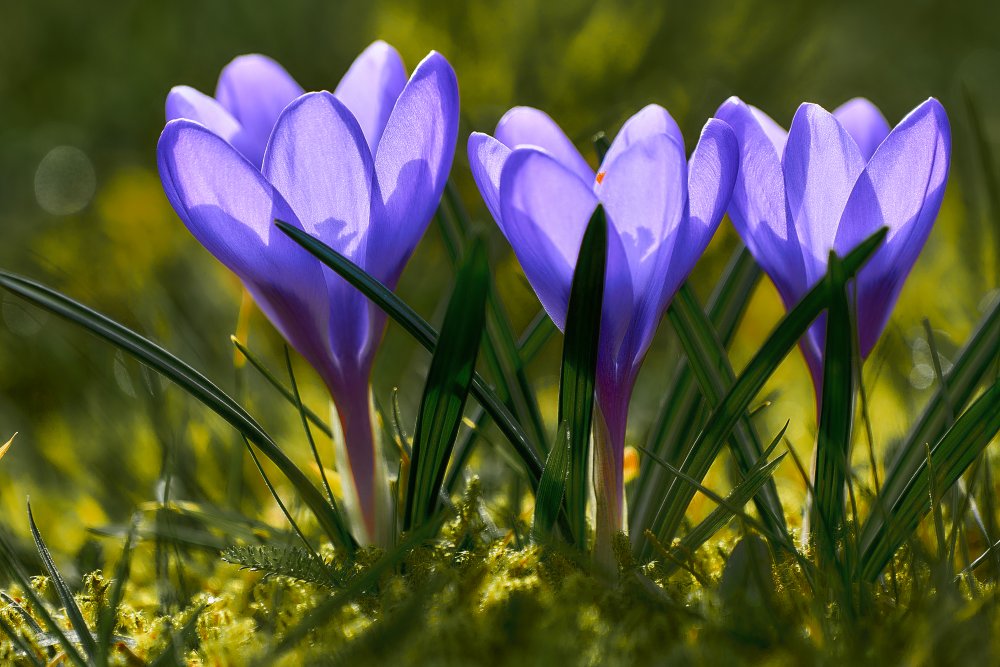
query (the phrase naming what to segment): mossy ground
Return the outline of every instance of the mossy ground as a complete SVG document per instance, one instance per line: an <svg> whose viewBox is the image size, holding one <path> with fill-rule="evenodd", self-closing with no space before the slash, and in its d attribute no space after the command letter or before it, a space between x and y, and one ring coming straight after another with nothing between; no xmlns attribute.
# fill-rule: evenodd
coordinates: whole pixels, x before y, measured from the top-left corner
<svg viewBox="0 0 1000 667"><path fill-rule="evenodd" d="M497 535L489 524L477 493L471 493L435 541L425 542L371 580L372 585L357 587L385 556L379 549L365 549L351 567L330 546L321 551L327 570L310 574L310 563L287 560L283 565L267 558L298 549L271 545L257 563L273 572L248 569L203 552L190 554L157 574L152 547L138 546L118 619L113 664L142 665L160 657L158 664L215 665L385 664L402 665L592 665L997 664L1000 611L993 583L943 576L918 543L904 549L894 563L895 575L872 587L826 597L815 594L794 559L773 554L764 541L733 526L679 569L658 561L639 567L621 551L618 573L601 572L572 551L560 546L539 547L523 541L528 527ZM64 658L49 634L36 632L9 601L0 614L29 641L39 657L58 665ZM110 575L95 572L84 576L77 601L92 628L110 592ZM6 637L0 643L2 664L32 664ZM49 578L35 577L31 585L57 607ZM13 601L29 609L21 589L8 590ZM306 624L309 630L285 646L282 642ZM61 610L56 615L70 627Z"/></svg>

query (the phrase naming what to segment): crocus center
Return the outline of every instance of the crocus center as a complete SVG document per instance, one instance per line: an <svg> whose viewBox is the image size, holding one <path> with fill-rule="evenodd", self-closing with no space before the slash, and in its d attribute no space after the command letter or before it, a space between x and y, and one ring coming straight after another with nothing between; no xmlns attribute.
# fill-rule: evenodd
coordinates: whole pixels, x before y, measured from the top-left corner
<svg viewBox="0 0 1000 667"><path fill-rule="evenodd" d="M600 185L603 181L605 177L606 173L605 171L601 171L596 174L596 183Z"/></svg>

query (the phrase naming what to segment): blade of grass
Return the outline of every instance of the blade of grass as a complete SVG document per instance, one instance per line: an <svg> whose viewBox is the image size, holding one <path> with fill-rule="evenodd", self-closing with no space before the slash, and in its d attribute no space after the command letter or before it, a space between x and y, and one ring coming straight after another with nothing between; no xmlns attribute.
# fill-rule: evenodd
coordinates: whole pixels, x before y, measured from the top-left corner
<svg viewBox="0 0 1000 667"><path fill-rule="evenodd" d="M69 621L87 657L93 657L97 651L95 640L85 621L81 610L68 586L58 570L50 553L36 526L29 501L27 507L29 527L36 547Z"/></svg>
<svg viewBox="0 0 1000 667"><path fill-rule="evenodd" d="M468 257L459 271L429 370L416 425L404 517L404 530L421 525L434 515L447 466L462 419L465 404L473 379L476 361L485 325L485 306L488 288L489 270L483 242L478 238L471 245Z"/></svg>
<svg viewBox="0 0 1000 667"><path fill-rule="evenodd" d="M294 407L296 402L293 392L282 383L238 338L234 335L229 338L237 349L268 383L275 389ZM332 438L332 430L328 424L312 410L303 405L302 409L311 423L328 437Z"/></svg>
<svg viewBox="0 0 1000 667"><path fill-rule="evenodd" d="M732 429L748 408L751 402L818 315L828 306L831 288L843 288L828 275L821 279L781 321L758 352L754 356L710 416L679 470L701 482L727 440ZM669 543L675 536L694 493L690 485L682 484L675 478L666 489L656 525L660 532L654 532L662 543ZM865 240L843 259L843 280L852 278L883 240L887 230L883 228Z"/></svg>
<svg viewBox="0 0 1000 667"><path fill-rule="evenodd" d="M384 311L421 345L431 352L436 348L437 333L429 324L385 286L349 260L308 234L279 220L275 224L286 234L327 266L334 270ZM534 488L540 478L542 467L537 448L529 440L514 416L479 376L474 374L471 393L490 415L514 449L519 458L524 464Z"/></svg>
<svg viewBox="0 0 1000 667"><path fill-rule="evenodd" d="M831 566L837 563L837 544L845 523L845 490L847 481L853 416L853 327L848 301L846 280L843 274L841 260L831 251L828 262L829 275L832 282L830 304L827 312L822 393L817 439L817 454L813 485L816 494L811 510L814 516L813 525L823 525L827 529L817 531L815 536L821 561Z"/></svg>
<svg viewBox="0 0 1000 667"><path fill-rule="evenodd" d="M58 292L32 281L0 270L0 286L43 308L84 328L168 378L221 417L258 447L263 454L273 462L292 484L303 501L315 515L320 525L331 540L343 548L351 558L357 547L343 518L324 498L322 494L251 416L237 403L201 373L166 350L122 325Z"/></svg>
<svg viewBox="0 0 1000 667"><path fill-rule="evenodd" d="M667 312L686 352L688 363L699 383L710 407L716 407L735 379L726 351L689 285L684 284L675 296ZM741 473L747 475L753 464L762 454L762 448L748 416L743 415L737 424L730 439L730 448ZM783 535L787 531L784 521L784 515L777 489L772 480L754 498L763 519L773 531Z"/></svg>
<svg viewBox="0 0 1000 667"><path fill-rule="evenodd" d="M572 445L571 434L568 423L564 421L560 425L557 437L549 452L536 495L531 534L533 541L539 544L544 544L549 540L560 511L569 477L572 457Z"/></svg>
<svg viewBox="0 0 1000 667"><path fill-rule="evenodd" d="M302 402L295 377L290 354L288 347L283 345L287 371L288 373L295 406L300 415L302 426L315 462L318 468L322 485L327 495L327 500L332 507L337 508L335 497L327 477L326 471L311 431L305 407Z"/></svg>
<svg viewBox="0 0 1000 667"><path fill-rule="evenodd" d="M872 512L861 531L861 559L858 566L858 578L867 582L876 579L901 544L910 536L929 509L929 496L932 488L941 493L949 489L1000 430L1000 380L978 397L930 451L929 459L902 485L902 491L896 496L884 498L885 512Z"/></svg>
<svg viewBox="0 0 1000 667"><path fill-rule="evenodd" d="M566 507L573 540L579 549L586 549L587 523L586 503L588 498L590 478L588 467L594 400L595 383L607 258L607 222L603 207L598 206L593 214L583 237L572 282L567 314L560 378L558 424L565 424L569 430L570 456L569 476L566 488Z"/></svg>

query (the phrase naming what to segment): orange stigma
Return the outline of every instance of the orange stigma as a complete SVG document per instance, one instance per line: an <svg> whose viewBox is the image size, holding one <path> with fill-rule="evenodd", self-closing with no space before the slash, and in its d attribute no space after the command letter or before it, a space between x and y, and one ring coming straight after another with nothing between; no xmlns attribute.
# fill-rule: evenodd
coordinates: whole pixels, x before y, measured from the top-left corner
<svg viewBox="0 0 1000 667"><path fill-rule="evenodd" d="M596 174L596 182L597 184L601 184L605 178L606 172L602 171Z"/></svg>

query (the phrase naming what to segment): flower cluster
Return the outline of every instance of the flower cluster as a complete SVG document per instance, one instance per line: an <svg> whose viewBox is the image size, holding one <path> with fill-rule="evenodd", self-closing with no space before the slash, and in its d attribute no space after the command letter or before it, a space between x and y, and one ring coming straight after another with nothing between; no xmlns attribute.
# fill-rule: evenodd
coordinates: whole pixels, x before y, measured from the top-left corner
<svg viewBox="0 0 1000 667"><path fill-rule="evenodd" d="M941 205L950 159L950 132L944 109L933 98L918 106L892 130L872 103L857 98L830 113L812 103L800 106L787 133L759 110L733 97L706 123L689 158L677 123L663 107L648 105L625 123L595 170L553 120L541 110L518 106L503 116L492 136L473 132L468 141L468 161L485 204L509 242L542 306L559 329L565 326L572 276L586 225L597 205L603 206L608 219L608 257L598 356L595 484L599 493L598 540L606 543L624 524L623 458L628 407L635 379L666 307L708 245L727 210L740 236L790 308L822 277L830 250L843 254L880 227L889 227L888 239L854 281L860 353L867 357L878 339ZM356 511L355 526L362 540L383 541L387 489L371 421L369 376L386 317L343 280L278 231L272 222L280 219L319 238L392 289L433 215L448 177L458 137L458 87L453 69L440 54L430 53L408 77L397 52L378 41L361 54L333 92L306 93L276 62L258 55L239 57L222 71L214 99L189 87L175 87L167 98L167 123L158 145L159 170L168 199L192 234L239 278L278 330L315 368L330 389L345 450L337 462ZM800 343L818 391L821 384L824 322L818 321Z"/></svg>

